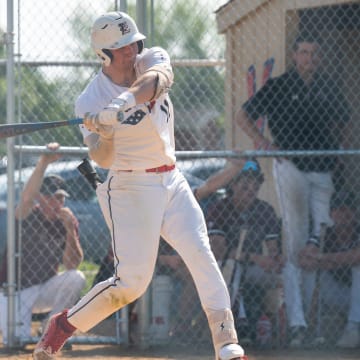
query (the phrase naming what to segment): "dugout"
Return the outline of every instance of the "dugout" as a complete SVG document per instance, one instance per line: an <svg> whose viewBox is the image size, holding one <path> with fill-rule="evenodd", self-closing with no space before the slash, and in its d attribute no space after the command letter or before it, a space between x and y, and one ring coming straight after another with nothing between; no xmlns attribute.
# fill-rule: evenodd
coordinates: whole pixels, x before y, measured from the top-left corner
<svg viewBox="0 0 360 360"><path fill-rule="evenodd" d="M268 59L273 58L275 63L272 72L273 77L281 74L292 65L291 54L293 41L300 32L305 30L312 32L323 41L323 62L324 70L331 73L341 84L352 109L351 130L345 138L351 149L360 149L360 103L358 95L360 90L360 1L329 0L232 0L216 10L215 14L219 33L224 35L226 40L225 58L226 62L225 105L226 142L227 148L253 149L253 145L247 136L241 132L234 119L236 111L249 96L247 77L249 67L253 66L256 70L256 80L257 90L262 84L263 63ZM359 156L345 158L344 178L350 184L353 191L360 192L360 168L357 164ZM272 162L266 159L260 159L267 181L263 186L261 196L271 203L277 208L276 196L272 179Z"/></svg>

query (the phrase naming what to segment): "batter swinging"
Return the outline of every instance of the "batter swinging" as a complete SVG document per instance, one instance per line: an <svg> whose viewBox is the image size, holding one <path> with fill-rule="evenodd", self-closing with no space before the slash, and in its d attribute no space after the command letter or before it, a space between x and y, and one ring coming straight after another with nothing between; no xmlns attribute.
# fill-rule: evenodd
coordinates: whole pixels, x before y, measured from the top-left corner
<svg viewBox="0 0 360 360"><path fill-rule="evenodd" d="M97 193L104 216L111 232L116 274L106 281L99 283L72 308L54 316L50 321L34 352L35 359L51 359L76 329L86 332L108 316L141 296L151 281L157 256L160 235L177 250L190 271L197 287L202 306L208 318L217 360L244 359L244 351L238 343L227 288L210 247L205 223L202 212L187 182L175 166L174 127L173 107L167 92L173 83L173 74L168 54L164 49L157 47L143 49L144 35L139 32L133 19L123 12L112 12L99 17L93 25L91 37L93 47L103 63L102 69L85 89L76 102L76 115L85 118L82 132L91 158L101 166L110 169L107 180L97 188Z"/></svg>

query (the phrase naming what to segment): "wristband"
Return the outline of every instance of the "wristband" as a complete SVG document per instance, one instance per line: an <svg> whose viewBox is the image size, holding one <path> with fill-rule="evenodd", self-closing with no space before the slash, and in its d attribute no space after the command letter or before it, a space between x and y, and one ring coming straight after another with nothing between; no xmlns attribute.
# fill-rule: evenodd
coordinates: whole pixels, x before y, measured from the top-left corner
<svg viewBox="0 0 360 360"><path fill-rule="evenodd" d="M311 237L306 243L306 245L314 245L319 248L320 247L320 243L318 238L316 237Z"/></svg>
<svg viewBox="0 0 360 360"><path fill-rule="evenodd" d="M218 229L210 229L212 230L208 230L208 236L213 235L219 235L225 237L226 237L226 233L222 230Z"/></svg>
<svg viewBox="0 0 360 360"><path fill-rule="evenodd" d="M124 109L120 109L123 111L124 111L135 106L136 106L136 101L135 97L131 92L127 91L126 91L119 96L115 99L115 101L118 99L125 101L126 105L125 103Z"/></svg>

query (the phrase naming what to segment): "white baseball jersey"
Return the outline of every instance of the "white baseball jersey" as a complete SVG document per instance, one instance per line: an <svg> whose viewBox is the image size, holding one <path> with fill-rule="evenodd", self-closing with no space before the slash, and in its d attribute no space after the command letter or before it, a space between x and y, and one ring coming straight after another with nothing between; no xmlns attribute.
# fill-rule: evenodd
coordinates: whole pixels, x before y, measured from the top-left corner
<svg viewBox="0 0 360 360"><path fill-rule="evenodd" d="M173 106L168 95L164 94L155 101L138 105L125 112L125 121L115 126L115 161L110 169L117 170L139 170L157 167L163 165L171 165L175 163L174 128L174 119ZM75 112L78 117L83 117L86 112L96 113L102 110L115 98L128 89L113 83L101 70L79 97L75 105ZM135 69L138 76L155 65L164 64L171 68L169 56L164 49L157 47L145 49L137 57L135 64ZM90 134L84 125L80 125L84 138Z"/></svg>

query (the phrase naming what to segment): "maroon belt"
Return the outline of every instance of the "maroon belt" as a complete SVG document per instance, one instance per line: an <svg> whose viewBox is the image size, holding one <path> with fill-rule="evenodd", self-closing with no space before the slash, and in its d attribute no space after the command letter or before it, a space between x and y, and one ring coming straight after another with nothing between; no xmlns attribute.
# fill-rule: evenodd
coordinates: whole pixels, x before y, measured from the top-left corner
<svg viewBox="0 0 360 360"><path fill-rule="evenodd" d="M145 172L156 173L160 173L167 172L171 171L175 169L175 164L171 165L161 165L163 166L153 168L145 169ZM134 170L120 170L118 171L125 172L131 172Z"/></svg>
<svg viewBox="0 0 360 360"><path fill-rule="evenodd" d="M160 173L167 172L171 171L175 169L175 164L171 165L163 165L159 167L147 169L146 168L145 172L151 172Z"/></svg>

